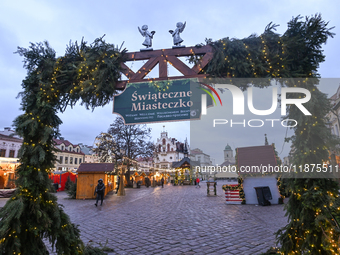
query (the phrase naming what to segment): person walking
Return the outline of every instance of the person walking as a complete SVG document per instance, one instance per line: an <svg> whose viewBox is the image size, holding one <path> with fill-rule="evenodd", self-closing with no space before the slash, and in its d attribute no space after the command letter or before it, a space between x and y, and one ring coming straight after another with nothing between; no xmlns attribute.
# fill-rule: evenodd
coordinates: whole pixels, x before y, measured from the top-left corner
<svg viewBox="0 0 340 255"><path fill-rule="evenodd" d="M196 181L197 185L196 188L198 188L199 187L200 189L200 180L197 176Z"/></svg>
<svg viewBox="0 0 340 255"><path fill-rule="evenodd" d="M99 198L101 201L101 207L103 202L104 197L105 185L103 182L103 179L99 179L98 182L98 184L95 189L95 193L97 193L97 197L95 205L96 207L98 204Z"/></svg>
<svg viewBox="0 0 340 255"><path fill-rule="evenodd" d="M162 176L161 183L163 189L164 187L164 178Z"/></svg>

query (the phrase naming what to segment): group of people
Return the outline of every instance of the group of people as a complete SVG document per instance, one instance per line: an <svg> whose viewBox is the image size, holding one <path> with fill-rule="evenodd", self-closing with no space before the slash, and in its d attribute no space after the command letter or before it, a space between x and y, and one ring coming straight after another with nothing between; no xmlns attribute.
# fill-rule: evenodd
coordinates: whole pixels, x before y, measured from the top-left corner
<svg viewBox="0 0 340 255"><path fill-rule="evenodd" d="M98 182L98 184L95 189L95 193L93 194L97 194L95 206L98 206L98 202L100 199L101 203L100 205L102 206L104 197L105 188L105 184L103 183L103 179L99 179ZM200 188L200 179L197 177L195 181L196 183L196 188ZM116 194L118 193L120 182L120 176L118 176L117 186L116 190ZM164 183L165 181L163 177L161 180L161 185L163 189L164 187ZM149 185L150 179L146 180L146 185L147 187L151 185Z"/></svg>

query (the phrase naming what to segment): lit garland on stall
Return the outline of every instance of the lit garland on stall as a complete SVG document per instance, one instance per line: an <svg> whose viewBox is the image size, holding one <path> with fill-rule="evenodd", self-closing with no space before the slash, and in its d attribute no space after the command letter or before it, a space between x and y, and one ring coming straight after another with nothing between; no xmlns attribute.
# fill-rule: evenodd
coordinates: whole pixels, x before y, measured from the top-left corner
<svg viewBox="0 0 340 255"><path fill-rule="evenodd" d="M153 166L150 167L150 166L137 161L129 158L127 157L123 157L124 160L128 160L128 161L133 163L139 166L140 167L153 169L152 170L164 171L169 172L173 172L176 170L172 169L162 168L157 168Z"/></svg>
<svg viewBox="0 0 340 255"><path fill-rule="evenodd" d="M229 191L239 190L239 196L242 200L241 204L246 204L246 202L243 186L243 179L242 177L238 177L238 185L233 186L231 185L227 185L227 184L222 186L222 188L224 191L231 190Z"/></svg>

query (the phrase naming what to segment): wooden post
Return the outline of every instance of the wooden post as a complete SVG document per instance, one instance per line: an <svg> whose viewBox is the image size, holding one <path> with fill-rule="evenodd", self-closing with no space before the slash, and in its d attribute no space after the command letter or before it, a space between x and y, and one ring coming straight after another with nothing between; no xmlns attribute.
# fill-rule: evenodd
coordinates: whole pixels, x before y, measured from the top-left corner
<svg viewBox="0 0 340 255"><path fill-rule="evenodd" d="M124 174L125 170L122 166L121 176L120 178L119 189L117 195L118 196L125 196L124 180Z"/></svg>

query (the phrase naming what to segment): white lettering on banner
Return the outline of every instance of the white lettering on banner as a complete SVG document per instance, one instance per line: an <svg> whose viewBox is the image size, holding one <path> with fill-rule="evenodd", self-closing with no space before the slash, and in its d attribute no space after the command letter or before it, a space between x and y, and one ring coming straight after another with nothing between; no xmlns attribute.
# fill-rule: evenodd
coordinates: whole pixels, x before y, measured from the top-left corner
<svg viewBox="0 0 340 255"><path fill-rule="evenodd" d="M246 127L246 123L248 127L254 127L256 128L261 127L265 125L265 123L271 122L271 127L274 127L274 121L278 119L267 119L263 120L259 119L251 119L247 121L244 118L242 122L237 122L232 119L229 120L225 119L213 119L213 127L216 127L216 125L224 125L228 123L230 123L230 127L236 126L237 125L241 125L244 127ZM292 119L286 119L281 121L281 125L284 127L294 127L298 124L296 120ZM260 124L257 125L251 124L256 122ZM291 123L288 122L293 122Z"/></svg>
<svg viewBox="0 0 340 255"><path fill-rule="evenodd" d="M188 101L184 98L189 97L189 99L192 95L192 91L169 92L163 92L153 93L149 92L146 94L138 94L137 90L132 93L131 99L132 103L131 110L132 112L137 111L159 110L164 109L181 108L192 107L194 103L190 100ZM166 102L158 102L158 100L167 99L171 99L174 98L180 98L176 101ZM154 103L147 103L144 101L154 101Z"/></svg>
<svg viewBox="0 0 340 255"><path fill-rule="evenodd" d="M281 100L282 104L281 111L281 115L284 116L286 115L286 106L290 104L297 106L303 113L305 115L312 115L302 104L308 102L311 98L311 94L309 90L302 88L291 87L287 88L281 88ZM233 102L233 115L244 115L244 95L241 89L234 85L216 84L215 87L218 88L225 88L229 90L232 94ZM258 110L254 108L253 103L253 91L251 86L247 90L248 94L248 98L247 102L248 108L250 112L256 115L269 115L275 112L277 108L277 88L275 87L272 88L272 105L270 109L266 110ZM306 96L303 98L291 98L287 99L287 93L300 93ZM202 115L206 115L206 108L207 108L206 104L202 104ZM202 102L204 101L206 102L206 94L201 95Z"/></svg>

